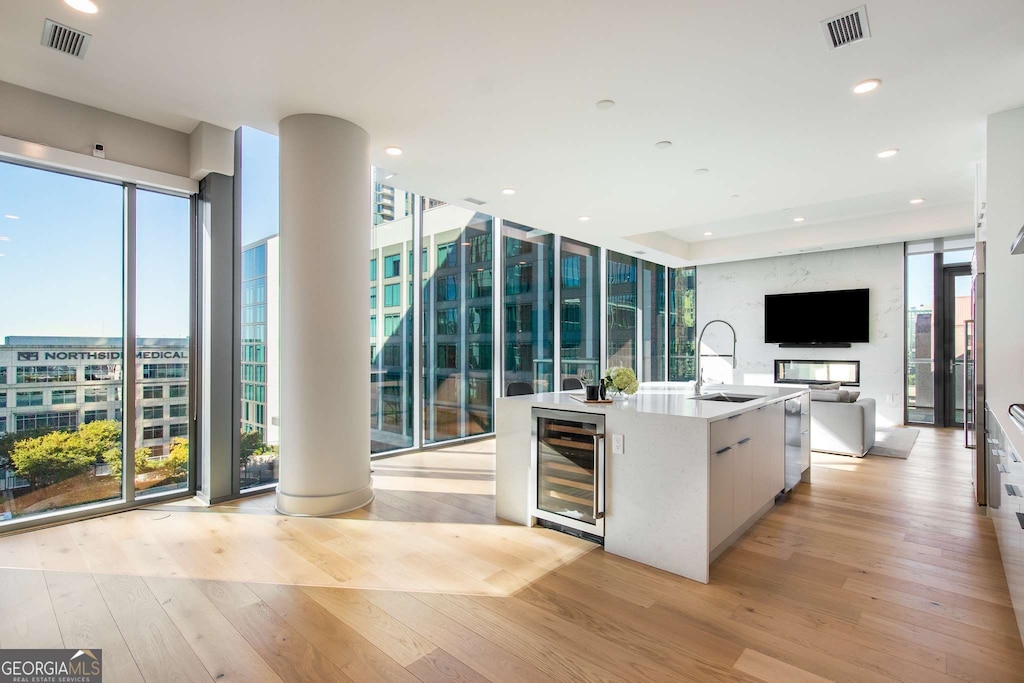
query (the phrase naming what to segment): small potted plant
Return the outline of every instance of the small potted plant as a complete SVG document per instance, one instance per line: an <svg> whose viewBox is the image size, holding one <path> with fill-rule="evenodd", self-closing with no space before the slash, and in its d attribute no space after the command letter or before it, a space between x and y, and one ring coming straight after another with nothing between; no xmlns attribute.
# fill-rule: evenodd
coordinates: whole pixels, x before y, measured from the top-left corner
<svg viewBox="0 0 1024 683"><path fill-rule="evenodd" d="M638 391L639 385L637 378L632 368L620 367L607 368L603 381L609 393L614 397L623 397L634 394Z"/></svg>

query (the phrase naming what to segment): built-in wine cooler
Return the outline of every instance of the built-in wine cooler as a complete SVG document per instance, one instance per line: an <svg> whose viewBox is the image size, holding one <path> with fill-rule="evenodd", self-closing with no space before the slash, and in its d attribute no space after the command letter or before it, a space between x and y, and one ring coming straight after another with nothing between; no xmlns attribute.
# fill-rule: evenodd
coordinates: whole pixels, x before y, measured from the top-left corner
<svg viewBox="0 0 1024 683"><path fill-rule="evenodd" d="M603 415L555 410L533 409L533 470L534 478L531 488L533 515L540 524L599 540L604 537L605 491L605 428Z"/></svg>

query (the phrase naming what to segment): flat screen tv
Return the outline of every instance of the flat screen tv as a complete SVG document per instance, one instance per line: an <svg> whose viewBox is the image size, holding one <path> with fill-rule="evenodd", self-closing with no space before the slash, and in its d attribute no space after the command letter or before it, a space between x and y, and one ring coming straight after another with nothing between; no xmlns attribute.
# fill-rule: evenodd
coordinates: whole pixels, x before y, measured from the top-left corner
<svg viewBox="0 0 1024 683"><path fill-rule="evenodd" d="M833 345L855 343L865 343L869 341L869 289L864 289L841 290L771 295L765 295L765 343L795 345Z"/></svg>

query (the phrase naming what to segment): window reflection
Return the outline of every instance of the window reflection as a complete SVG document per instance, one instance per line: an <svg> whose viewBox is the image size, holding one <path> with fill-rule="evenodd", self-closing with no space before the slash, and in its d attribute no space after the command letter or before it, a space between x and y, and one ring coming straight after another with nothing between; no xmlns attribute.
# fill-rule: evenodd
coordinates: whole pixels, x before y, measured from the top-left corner
<svg viewBox="0 0 1024 683"><path fill-rule="evenodd" d="M561 241L561 368L562 378L583 378L590 380L596 379L600 371L600 328L601 324L600 307L600 248L565 238Z"/></svg>
<svg viewBox="0 0 1024 683"><path fill-rule="evenodd" d="M493 395L492 330L493 218L470 210L424 198L423 239L425 253L435 255L435 260L424 271L424 320L436 323L424 326L423 373L423 443L435 443L493 431L492 399Z"/></svg>
<svg viewBox="0 0 1024 683"><path fill-rule="evenodd" d="M505 353L504 382L505 386L512 382L525 382L532 385L536 393L556 390L554 380L554 235L506 221L502 222L503 251L505 258L505 282L503 302L506 320L504 345Z"/></svg>
<svg viewBox="0 0 1024 683"><path fill-rule="evenodd" d="M608 341L608 367L626 367L636 370L637 318L637 259L614 252L609 252L607 267L607 319Z"/></svg>

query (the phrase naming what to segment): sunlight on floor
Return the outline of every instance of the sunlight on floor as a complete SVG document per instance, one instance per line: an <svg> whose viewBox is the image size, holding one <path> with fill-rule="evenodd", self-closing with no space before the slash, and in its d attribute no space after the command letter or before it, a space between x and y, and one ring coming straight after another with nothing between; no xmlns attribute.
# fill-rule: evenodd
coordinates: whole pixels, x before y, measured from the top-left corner
<svg viewBox="0 0 1024 683"><path fill-rule="evenodd" d="M494 517L493 440L451 449L416 453L373 462L376 499L369 507L333 518L286 517L275 513L273 491L209 508L194 500L132 511L0 539L0 567L56 570L154 577L168 577L377 590L507 596L598 546L551 530L502 523ZM422 514L436 513L436 521L423 521Z"/></svg>

